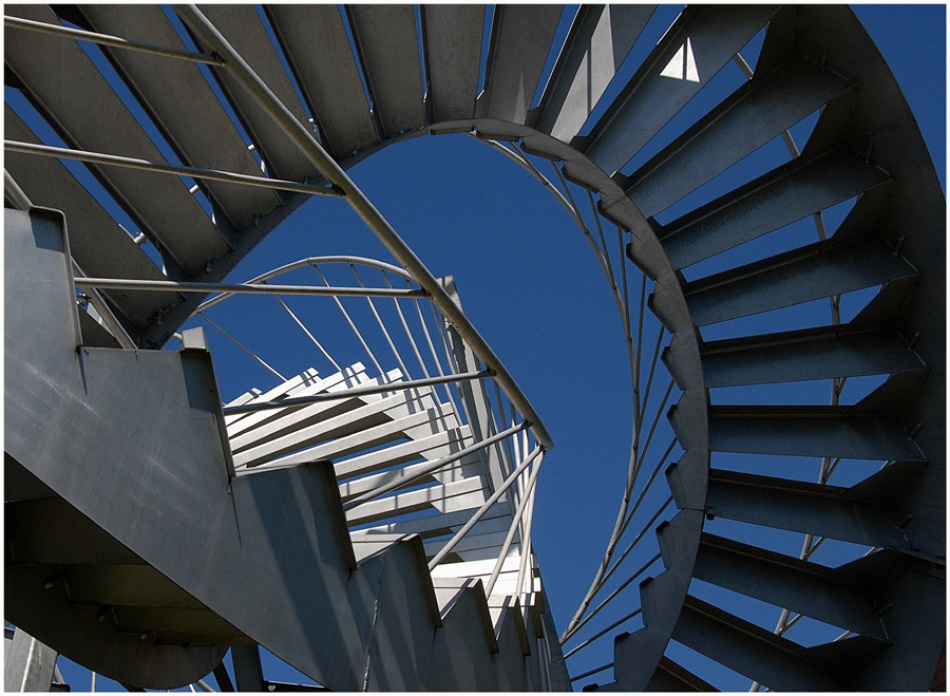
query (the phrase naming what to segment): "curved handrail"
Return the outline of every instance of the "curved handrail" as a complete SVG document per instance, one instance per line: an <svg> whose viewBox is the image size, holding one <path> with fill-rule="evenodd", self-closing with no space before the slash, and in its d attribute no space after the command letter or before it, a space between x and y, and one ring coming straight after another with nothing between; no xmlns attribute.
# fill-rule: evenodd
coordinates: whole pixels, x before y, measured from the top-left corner
<svg viewBox="0 0 950 696"><path fill-rule="evenodd" d="M220 57L224 59L227 69L254 97L258 103L287 134L334 187L342 191L347 202L434 301L440 310L488 369L494 372L496 380L511 401L528 421L543 449L548 450L553 447L553 440L536 411L496 354L440 283L339 165L324 149L311 132L299 123L269 88L195 5L176 6L176 11L185 23Z"/></svg>

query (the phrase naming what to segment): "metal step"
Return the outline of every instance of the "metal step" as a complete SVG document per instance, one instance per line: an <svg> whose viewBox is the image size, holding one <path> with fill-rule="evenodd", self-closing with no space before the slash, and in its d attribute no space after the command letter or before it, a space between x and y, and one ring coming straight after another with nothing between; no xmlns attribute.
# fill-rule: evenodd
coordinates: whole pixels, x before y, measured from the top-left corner
<svg viewBox="0 0 950 696"><path fill-rule="evenodd" d="M728 7L689 6L677 19L591 131L585 150L588 157L608 174L613 174L632 158L717 74L768 21L778 8L758 5L737 5ZM668 77L662 74L670 64L678 69L677 77ZM694 66L701 66L694 75L686 66L690 60Z"/></svg>
<svg viewBox="0 0 950 696"><path fill-rule="evenodd" d="M26 87L30 98L65 140L68 147L161 162L166 161L138 122L77 43L42 34L7 29L6 64ZM231 246L193 196L178 178L150 172L89 165L110 192L166 256L167 262L189 277L203 274L209 263L227 254ZM58 20L49 8L38 6L9 6L6 10L17 17L58 24ZM169 276L176 269L168 268Z"/></svg>
<svg viewBox="0 0 950 696"><path fill-rule="evenodd" d="M846 78L820 68L804 58L794 57L770 74L757 70L753 78L693 125L684 133L625 180L624 190L645 216L652 217L706 183L737 162L780 135L850 86Z"/></svg>
<svg viewBox="0 0 950 696"><path fill-rule="evenodd" d="M655 5L608 5L604 6L581 6L559 55L539 104L538 130L549 134L565 143L570 143L578 133L626 57L653 13Z"/></svg>
<svg viewBox="0 0 950 696"><path fill-rule="evenodd" d="M267 7L266 11L321 133L323 144L335 158L339 159L376 145L379 139L339 8L328 5L295 5L275 4ZM322 68L330 65L334 66L331 72ZM321 41L313 41L314 35L320 35Z"/></svg>
<svg viewBox="0 0 950 696"><path fill-rule="evenodd" d="M896 548L910 548L910 543L903 533L887 499L870 499L847 495L847 489L831 486L807 483L759 475L710 469L706 513L714 517L721 517L751 524L822 536L871 547Z"/></svg>
<svg viewBox="0 0 950 696"><path fill-rule="evenodd" d="M684 291L693 321L699 327L888 283L894 280L915 275L917 271L882 241L872 238L846 244L819 243L685 284Z"/></svg>
<svg viewBox="0 0 950 696"><path fill-rule="evenodd" d="M711 388L869 375L893 374L905 370L917 370L925 367L920 359L897 332L891 329L880 330L854 331L845 326L827 326L812 331L792 332L705 343L702 351L704 376L707 387Z"/></svg>
<svg viewBox="0 0 950 696"><path fill-rule="evenodd" d="M798 456L824 456L885 461L901 460L920 461L926 460L898 418L886 415L854 415L848 411L848 407L764 406L713 406L710 411L709 425L710 449L717 452L733 452Z"/></svg>
<svg viewBox="0 0 950 696"><path fill-rule="evenodd" d="M426 104L433 122L473 118L475 109L475 101L479 88L478 84L485 13L485 8L478 5L425 4L420 6L421 22L424 41L426 76L428 80L426 95Z"/></svg>
<svg viewBox="0 0 950 696"><path fill-rule="evenodd" d="M261 170L227 113L196 64L133 51L103 49L185 165L260 176ZM79 9L94 30L139 42L185 50L184 46L162 9L157 6L107 6L86 5ZM280 205L280 198L273 190L206 181L198 183L209 195L237 231L254 222L257 216ZM168 83L176 85L174 91L168 89Z"/></svg>
<svg viewBox="0 0 950 696"><path fill-rule="evenodd" d="M673 634L673 638L724 665L774 690L809 691L841 691L848 682L809 659L804 647L741 619L696 598L689 596L684 603L682 613Z"/></svg>
<svg viewBox="0 0 950 696"><path fill-rule="evenodd" d="M374 5L354 4L345 7L373 104L373 113L380 126L381 138L388 139L423 127L425 123L422 80L415 20L413 8L407 5Z"/></svg>
<svg viewBox="0 0 950 696"><path fill-rule="evenodd" d="M765 602L797 612L856 633L887 641L887 636L870 594L866 590L843 583L834 578L834 569L707 533L703 533L694 572L696 578Z"/></svg>
<svg viewBox="0 0 950 696"><path fill-rule="evenodd" d="M299 123L309 127L309 119L255 8L250 5L203 4L200 9L266 84ZM319 175L316 169L299 148L273 121L239 83L226 71L211 70L264 160L269 175L299 181Z"/></svg>
<svg viewBox="0 0 950 696"><path fill-rule="evenodd" d="M666 225L660 234L662 246L674 268L681 269L803 218L813 213L847 200L887 181L888 175L851 150L841 149L815 159L806 159L805 155L729 193Z"/></svg>
<svg viewBox="0 0 950 696"><path fill-rule="evenodd" d="M524 124L539 82L562 11L561 6L526 4L522 5L499 5L495 7L483 91L477 98L476 117L502 120Z"/></svg>

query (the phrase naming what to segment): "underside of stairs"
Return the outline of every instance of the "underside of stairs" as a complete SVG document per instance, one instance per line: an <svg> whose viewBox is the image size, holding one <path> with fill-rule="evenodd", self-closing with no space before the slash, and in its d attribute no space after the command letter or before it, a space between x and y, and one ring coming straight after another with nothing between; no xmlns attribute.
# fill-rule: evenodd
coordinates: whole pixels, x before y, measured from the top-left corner
<svg viewBox="0 0 950 696"><path fill-rule="evenodd" d="M319 683L336 690L533 690L550 687L551 639L540 588L527 612L514 600L487 598L475 567L462 579L456 573L430 578L422 537L404 533L384 547L353 552L334 467L325 462L248 470L233 462L210 357L206 350L139 351L83 346L68 261L65 220L58 212L38 209L28 212L6 210L5 253L20 260L6 275L7 300L31 311L8 317L6 349L6 514L8 534L5 605L7 620L64 654L123 684L165 689L192 683L215 669L230 645L261 645ZM38 328L34 312L48 318Z"/></svg>

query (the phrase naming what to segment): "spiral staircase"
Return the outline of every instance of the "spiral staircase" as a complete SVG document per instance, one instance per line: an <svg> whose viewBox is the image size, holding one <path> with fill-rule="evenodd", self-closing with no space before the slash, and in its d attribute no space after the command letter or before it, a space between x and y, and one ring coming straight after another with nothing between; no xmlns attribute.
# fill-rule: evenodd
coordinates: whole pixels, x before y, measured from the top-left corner
<svg viewBox="0 0 950 696"><path fill-rule="evenodd" d="M8 690L51 688L57 652L130 688L178 688L214 673L221 688L276 689L262 674L260 647L333 690L563 690L595 673L602 690L704 690L717 687L673 654L680 645L773 691L924 690L932 683L945 641L945 201L915 121L883 59L849 8L837 6L688 6L648 44L653 6L581 6L561 37L561 6L519 5L482 6L282 5L267 6L5 5L5 604ZM657 550L652 571L622 610L641 623L603 631L614 640L613 663L584 675L569 676L561 646L579 631L599 581L559 640L529 538L533 483L551 439L517 384L466 317L449 281L434 278L345 172L384 146L425 133L475 133L533 170L533 160L551 161L564 189L588 195L598 220L617 227L624 255L609 281L640 275L644 308L662 324L656 351L679 398L668 412L679 458L663 472L675 510L658 509L639 545ZM204 334L183 328L211 294L249 291L223 282L240 261L306 201L315 196L345 199L394 257L412 301L432 302L446 345L441 377L348 362L329 374L310 370L222 405ZM838 638L807 645L785 634L799 618L840 629ZM735 168L777 142L789 149L784 163L741 176ZM833 387L827 405L798 400L790 383L821 380ZM762 334L757 319L795 307L805 308L778 333ZM730 403L729 388L769 385L768 403ZM782 609L778 628L750 619L743 602ZM773 546L771 532L806 536L799 557ZM834 564L818 563L812 552L824 540L847 549ZM737 598L727 609L697 595L702 582ZM742 78L711 102L709 86L730 69ZM874 375L875 387L850 401L844 385ZM777 456L819 460L820 471L799 471ZM391 288L359 286L335 292L393 297ZM801 150L792 136L812 118ZM452 382L458 404L436 386ZM752 66L742 53L760 41ZM848 297L858 306L842 320Z"/></svg>

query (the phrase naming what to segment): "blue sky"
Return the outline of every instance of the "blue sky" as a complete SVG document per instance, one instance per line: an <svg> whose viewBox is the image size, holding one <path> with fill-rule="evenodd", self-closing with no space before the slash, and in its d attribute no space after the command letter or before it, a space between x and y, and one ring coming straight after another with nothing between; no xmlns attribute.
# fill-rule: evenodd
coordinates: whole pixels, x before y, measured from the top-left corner
<svg viewBox="0 0 950 696"><path fill-rule="evenodd" d="M564 628L590 582L614 521L625 475L630 438L630 384L621 326L604 278L584 238L556 201L522 168L470 137L455 135L418 138L391 146L350 171L352 177L436 276L454 275L467 314L494 349L543 418L556 443L539 481L534 543L558 628ZM866 5L855 8L892 68L921 126L945 189L946 66L945 47L946 20L944 4L900 6ZM309 201L230 276L235 283L307 255L354 254L389 260L389 256L343 201L322 199ZM246 362L228 363L225 346L214 355L221 389L226 401L249 388L271 386L272 377ZM611 641L605 638L588 654L568 662L573 674L612 660ZM283 355L277 345L263 356L293 375L306 367L299 355ZM72 679L74 690L87 688L86 676ZM267 331L272 317L260 318L261 329ZM272 678L294 680L284 672L274 672ZM609 672L584 682L609 680Z"/></svg>

